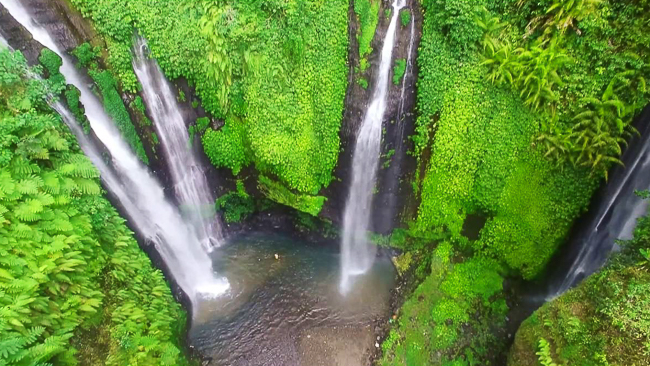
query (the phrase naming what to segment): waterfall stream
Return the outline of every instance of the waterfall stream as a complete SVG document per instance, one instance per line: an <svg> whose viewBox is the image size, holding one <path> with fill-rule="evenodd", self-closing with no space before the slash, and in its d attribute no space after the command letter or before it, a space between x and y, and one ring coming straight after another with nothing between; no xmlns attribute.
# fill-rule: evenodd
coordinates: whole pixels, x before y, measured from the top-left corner
<svg viewBox="0 0 650 366"><path fill-rule="evenodd" d="M393 9L391 20L382 46L378 77L371 102L366 111L356 142L353 157L352 173L353 177L345 207L341 251L341 269L340 292L347 293L350 289L350 283L351 277L365 273L370 269L374 261L376 250L375 246L368 242L367 232L370 222L372 202L375 186L382 134L382 122L386 109L387 97L393 50L396 37L396 31L400 9L405 6L405 0L395 0L392 5Z"/></svg>
<svg viewBox="0 0 650 366"><path fill-rule="evenodd" d="M210 250L215 246L219 246L222 239L221 229L217 219L214 204L214 198L211 193L204 173L196 156L192 150L188 131L177 101L170 85L156 61L148 58L148 50L146 42L143 38L137 36L134 46L133 68L139 81L142 85L144 98L166 156L174 185L174 190L185 218L191 223L194 230L206 249Z"/></svg>
<svg viewBox="0 0 650 366"><path fill-rule="evenodd" d="M112 170L103 160L98 148L87 138L69 111L57 102L54 107L61 115L76 136L81 147L99 170L102 180L107 188L119 201L134 228L149 241L153 243L179 285L193 301L199 296L214 296L228 290L228 284L225 280L216 278L213 272L211 260L192 229L185 222L178 211L164 196L163 188L138 159L123 139L111 119L104 111L102 104L92 92L69 58L56 44L46 29L35 22L26 9L18 0L0 0L0 2L18 22L30 32L35 40L59 55L64 62L60 69L67 82L78 88L81 93L80 99L85 109L92 130L111 155Z"/></svg>
<svg viewBox="0 0 650 366"><path fill-rule="evenodd" d="M601 200L597 207L592 208L593 212L574 234L575 240L567 244L574 249L574 253L569 253L572 258L568 269L560 272L561 277L551 283L548 295L549 300L556 297L579 283L582 279L598 270L603 264L611 252L617 248L615 241L619 239L626 240L631 239L638 218L646 214L648 205L648 201L637 196L633 191L649 189L648 169L650 169L650 116L650 108L646 108L640 118L643 128L642 139L628 149L622 157L625 167L617 167L610 176L610 180L600 194Z"/></svg>
<svg viewBox="0 0 650 366"><path fill-rule="evenodd" d="M410 24L410 32L408 53L405 72L402 81L399 106L398 111L397 118L400 128L400 137L402 134L404 125L401 121L404 115L404 109L405 95L407 87L407 82L413 68L413 58L414 54L413 49L415 41L415 19L411 19ZM397 143L401 146L403 140L399 139Z"/></svg>

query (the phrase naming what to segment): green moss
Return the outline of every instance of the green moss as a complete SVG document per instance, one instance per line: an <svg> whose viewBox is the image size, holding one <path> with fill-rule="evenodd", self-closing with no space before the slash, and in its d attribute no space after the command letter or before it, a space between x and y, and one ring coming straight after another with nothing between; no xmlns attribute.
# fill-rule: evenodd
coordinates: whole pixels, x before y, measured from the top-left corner
<svg viewBox="0 0 650 366"><path fill-rule="evenodd" d="M495 261L485 258L473 258L461 263L451 264L452 248L451 243L442 243L433 255L431 273L417 289L401 309L399 318L382 347L383 355L379 365L437 365L464 362L471 358L477 364L485 364L504 346L492 333L493 328L504 326L504 318L507 308L503 299L502 286L503 280L499 273L500 267ZM472 350L468 356L465 347Z"/></svg>
<svg viewBox="0 0 650 366"><path fill-rule="evenodd" d="M86 134L90 133L90 125L88 120L83 109L84 108L80 101L81 92L75 87L68 84L64 94L66 101L68 107L75 117L77 121L81 124Z"/></svg>
<svg viewBox="0 0 650 366"><path fill-rule="evenodd" d="M402 9L400 12L400 21L403 27L405 27L410 24L411 18L411 13L410 9Z"/></svg>
<svg viewBox="0 0 650 366"><path fill-rule="evenodd" d="M368 82L365 78L361 77L360 76L357 80L357 84L359 84L364 90L368 88Z"/></svg>
<svg viewBox="0 0 650 366"><path fill-rule="evenodd" d="M359 44L359 54L361 58L364 58L372 52L371 43L374 37L379 18L380 1L376 0L354 0L354 11L358 18L359 24L359 32L357 36Z"/></svg>
<svg viewBox="0 0 650 366"><path fill-rule="evenodd" d="M394 256L392 260L399 275L403 275L410 269L413 264L413 255L411 252L407 252L395 257Z"/></svg>
<svg viewBox="0 0 650 366"><path fill-rule="evenodd" d="M117 90L117 82L111 73L105 70L104 71L90 70L89 74L94 81L103 99L104 108L106 112L116 124L123 137L133 149L138 157L147 165L149 161L139 136L136 131L130 116Z"/></svg>
<svg viewBox="0 0 650 366"><path fill-rule="evenodd" d="M395 59L395 64L393 68L393 83L398 86L401 82L404 76L406 68L406 60L404 59Z"/></svg>
<svg viewBox="0 0 650 366"><path fill-rule="evenodd" d="M259 188L265 196L271 200L309 214L313 216L317 216L321 209L326 199L324 196L313 196L301 194L297 194L291 191L282 185L264 176L259 176Z"/></svg>

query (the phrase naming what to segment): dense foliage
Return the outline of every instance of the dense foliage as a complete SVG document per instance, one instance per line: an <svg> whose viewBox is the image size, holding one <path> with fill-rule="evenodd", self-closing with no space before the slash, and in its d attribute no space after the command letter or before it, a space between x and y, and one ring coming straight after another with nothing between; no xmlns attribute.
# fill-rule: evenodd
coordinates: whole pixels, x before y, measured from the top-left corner
<svg viewBox="0 0 650 366"><path fill-rule="evenodd" d="M380 1L376 0L354 0L354 11L357 17L359 27L356 34L357 38L360 61L359 67L361 72L367 71L369 65L367 57L373 50L371 46L379 20L379 15ZM388 13L391 9L387 9Z"/></svg>
<svg viewBox="0 0 650 366"><path fill-rule="evenodd" d="M184 321L184 313L174 300L160 271L154 269L115 210L103 196L97 171L80 150L75 140L57 115L47 106L46 95L63 89L51 90L51 86L61 81L43 81L27 78L31 73L40 73L39 69L29 70L21 53L2 50L0 56L0 365L90 364L95 365L180 365L187 364L176 343ZM51 77L57 78L60 61L45 52L41 58Z"/></svg>
<svg viewBox="0 0 650 366"><path fill-rule="evenodd" d="M530 145L544 116L525 105L523 100L509 90L497 87L487 80L488 71L477 54L465 56L453 52L444 38L436 19L425 14L424 32L418 61L420 66L418 134L415 139L417 152L421 154L426 148L432 151L420 189L422 201L413 229L421 235L429 235L435 231L459 237L467 214L487 215L488 221L479 240L470 244L472 249L503 260L513 269L528 277L533 277L542 269L565 235L573 219L584 209L595 185L587 171L571 167L558 167ZM437 12L436 8L426 8L427 12Z"/></svg>
<svg viewBox="0 0 650 366"><path fill-rule="evenodd" d="M438 264L439 251L429 255L432 242L439 241L439 249L452 247L456 254L453 272L462 264L492 262L492 266L469 266L478 273L471 278L493 277L496 284L500 275L537 278L566 236L575 218L585 209L595 188L606 178L607 169L616 164L625 145L636 134L630 123L648 101L645 84L648 74L648 44L647 1L492 1L422 0L424 20L419 52L418 109L414 151L420 170L413 187L421 199L416 217L407 230L395 231L389 243L400 246L421 262L433 262L430 276L417 267L415 276L425 279L407 301L389 337L383 343L385 365L489 365L504 347L493 338L503 324L499 319L507 308L495 297L466 307L457 302L440 310L450 300L467 296L461 287L446 293ZM550 349L537 337L527 344L531 364L597 364L581 350L575 357L552 361L557 343L546 336ZM483 217L485 225L475 229L469 217ZM465 236L468 229L480 232L476 241ZM585 336L602 325L598 323L585 328ZM476 324L495 315L493 324ZM557 335L566 334L567 328L557 328ZM476 352L487 348L493 352Z"/></svg>
<svg viewBox="0 0 650 366"><path fill-rule="evenodd" d="M153 55L170 78L184 77L194 84L205 108L214 117L225 121L225 126L219 130L207 129L203 137L204 150L216 166L231 168L235 174L252 162L260 173L277 177L277 182L293 194L314 195L330 183L339 152L339 130L346 86L347 26L348 1L221 1L191 2L180 0L160 2L153 6L147 1L90 1L72 0L73 4L86 16L91 17L99 33L107 39L109 62L126 90L132 89L136 83L130 64L130 49L134 30L138 31L147 39Z"/></svg>
<svg viewBox="0 0 650 366"><path fill-rule="evenodd" d="M224 218L228 223L239 222L247 217L255 211L255 201L246 191L242 181L237 181L236 187L236 191L229 192L220 197L216 201L216 207L224 212Z"/></svg>

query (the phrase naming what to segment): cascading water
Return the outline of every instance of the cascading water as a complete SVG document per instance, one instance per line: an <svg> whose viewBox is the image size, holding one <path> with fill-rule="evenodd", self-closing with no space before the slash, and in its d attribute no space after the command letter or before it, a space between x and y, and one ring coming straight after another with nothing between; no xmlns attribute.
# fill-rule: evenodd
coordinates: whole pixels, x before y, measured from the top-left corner
<svg viewBox="0 0 650 366"><path fill-rule="evenodd" d="M412 63L414 54L413 49L415 41L415 19L410 20L410 33L408 53L406 67L404 75L402 81L400 96L400 100L397 117L398 119L398 123L401 121L404 114L404 109L405 95L407 87L407 82L412 71L413 67ZM403 123L400 123L400 137L403 130ZM401 139L397 143L401 145Z"/></svg>
<svg viewBox="0 0 650 366"><path fill-rule="evenodd" d="M407 98L406 91L414 92L413 86L414 82L412 77L413 69L413 59L415 55L415 43L416 39L415 32L415 19L410 20L410 27L409 44L405 71L402 79L400 96L395 123L397 128L392 133L394 140L392 147L394 154L389 162L388 169L383 173L379 173L384 175L382 186L385 199L385 205L383 208L384 213L383 220L379 222L387 229L392 228L394 220L398 217L396 214L400 208L400 187L402 180L402 171L404 167L403 162L407 153L404 143L408 138L405 132L405 126L409 122L406 116L406 108L411 107L406 104Z"/></svg>
<svg viewBox="0 0 650 366"><path fill-rule="evenodd" d="M143 95L168 161L175 192L185 218L190 222L197 236L208 250L220 245L222 237L214 206L214 198L211 193L204 173L198 160L191 148L191 143L186 125L171 87L155 60L148 58L148 51L146 41L141 37L137 37L134 46L133 68L143 88Z"/></svg>
<svg viewBox="0 0 650 366"><path fill-rule="evenodd" d="M184 221L178 211L166 200L162 187L139 161L125 142L98 100L93 94L67 56L58 47L46 29L34 22L25 7L17 0L0 0L0 2L18 22L30 32L35 40L56 53L62 58L63 64L60 69L67 82L78 88L81 93L80 99L85 108L92 130L111 155L114 172L102 159L96 147L85 135L69 112L57 102L54 106L77 137L79 144L96 166L106 187L119 200L135 229L155 245L176 281L193 302L198 296L215 296L226 291L229 285L225 280L215 278L212 268L212 262L197 237Z"/></svg>
<svg viewBox="0 0 650 366"><path fill-rule="evenodd" d="M379 70L379 75L371 101L366 111L356 143L353 156L353 178L345 208L341 250L341 270L340 291L345 294L349 291L351 277L365 273L370 269L374 261L376 248L368 242L367 232L370 222L370 214L379 158L383 117L386 109L386 101L389 83L389 77L399 12L405 5L405 0L395 0L392 6L393 11L382 49Z"/></svg>
<svg viewBox="0 0 650 366"><path fill-rule="evenodd" d="M560 295L575 285L584 278L598 270L606 260L615 245L617 239L631 239L638 218L646 213L649 202L635 195L634 190L644 190L650 188L650 180L647 175L650 168L650 122L650 107L646 107L640 118L646 130L642 132L643 140L626 151L623 157L624 167L619 167L613 173L602 194L603 202L596 208L595 215L590 216L587 222L576 233L576 242L568 244L577 248L577 254L567 270L565 275L551 283L548 298L551 299Z"/></svg>

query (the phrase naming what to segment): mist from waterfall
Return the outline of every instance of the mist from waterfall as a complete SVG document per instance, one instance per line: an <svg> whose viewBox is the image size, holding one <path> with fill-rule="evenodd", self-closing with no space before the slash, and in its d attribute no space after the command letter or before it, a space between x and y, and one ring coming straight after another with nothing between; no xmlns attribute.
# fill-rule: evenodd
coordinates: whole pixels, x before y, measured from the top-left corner
<svg viewBox="0 0 650 366"><path fill-rule="evenodd" d="M183 219L178 211L165 197L162 186L149 172L123 139L112 120L105 112L101 103L90 89L77 68L75 68L69 57L58 47L46 29L36 23L18 0L0 0L9 13L31 33L35 40L59 55L63 62L60 70L67 82L78 88L81 93L80 100L83 105L92 130L111 156L111 166L105 162L98 147L85 135L72 115L64 106L56 102L53 106L61 115L76 136L81 147L100 172L101 179L108 191L115 196L126 213L132 227L156 247L174 279L193 302L198 297L211 297L225 292L229 286L227 281L214 277L211 260L192 229Z"/></svg>
<svg viewBox="0 0 650 366"><path fill-rule="evenodd" d="M137 77L141 84L145 103L153 121L156 131L167 160L174 187L174 192L181 206L181 212L186 221L191 223L193 230L208 251L221 244L222 238L221 228L215 211L214 198L210 190L206 177L199 161L192 149L189 133L174 93L169 83L155 60L148 57L149 50L145 40L139 36L135 38L134 48L133 67Z"/></svg>
<svg viewBox="0 0 650 366"><path fill-rule="evenodd" d="M340 291L344 294L350 291L352 277L366 273L371 267L374 261L376 250L375 246L369 243L367 231L369 227L379 159L382 135L382 122L386 109L390 73L392 62L392 55L396 37L396 31L400 9L405 6L405 0L394 0L392 16L383 44L378 75L371 101L366 111L356 142L353 157L352 173L353 177L345 207L341 249L341 270Z"/></svg>

